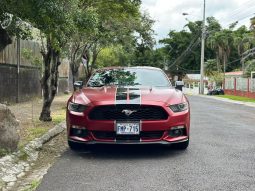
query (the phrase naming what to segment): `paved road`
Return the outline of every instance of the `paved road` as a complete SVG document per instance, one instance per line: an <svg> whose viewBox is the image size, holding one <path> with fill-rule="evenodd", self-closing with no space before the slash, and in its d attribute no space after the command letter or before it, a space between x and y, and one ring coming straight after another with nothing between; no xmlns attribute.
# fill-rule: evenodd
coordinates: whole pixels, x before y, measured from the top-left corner
<svg viewBox="0 0 255 191"><path fill-rule="evenodd" d="M255 108L253 108L206 98L192 96L190 99L192 110L192 119L191 142L190 147L185 151L172 150L168 148L146 146L138 147L130 146L126 147L103 147L95 148L86 153L77 153L67 150L45 176L37 191L62 191L66 190L89 191L100 190L107 191L111 190L118 191L127 190L134 191L153 190L157 191L172 190L176 191L191 190L222 190L226 191L231 190L245 190L250 191L255 190Z"/></svg>

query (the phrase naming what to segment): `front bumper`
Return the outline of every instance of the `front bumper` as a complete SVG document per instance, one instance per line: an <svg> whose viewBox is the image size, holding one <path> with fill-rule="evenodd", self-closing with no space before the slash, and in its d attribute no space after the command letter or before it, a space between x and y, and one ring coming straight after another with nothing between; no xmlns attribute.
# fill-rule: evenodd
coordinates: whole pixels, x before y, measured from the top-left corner
<svg viewBox="0 0 255 191"><path fill-rule="evenodd" d="M145 142L139 141L121 141L109 142L93 141L95 140L86 142L80 141L78 141L73 139L69 139L70 143L71 142L89 145L98 145L102 144L113 145L134 145L138 144L145 145L168 145L180 143L185 142L189 140L190 139L186 138L185 139L177 141L170 141L172 142L164 141L154 141L150 142L150 141Z"/></svg>
<svg viewBox="0 0 255 191"><path fill-rule="evenodd" d="M151 121L141 121L141 131L139 137L134 136L118 137L116 133L115 125L116 121L105 121L89 120L86 114L78 114L73 112L67 111L67 132L68 140L73 142L77 142L87 144L173 144L187 141L189 139L190 117L189 110L183 112L177 113L172 113L169 110L169 116L167 120ZM169 133L172 127L176 127L177 126L185 126L185 133L180 136L176 137L172 137ZM72 133L73 126L78 127L83 130L86 129L87 133L82 136L78 136ZM105 133L108 135L101 135Z"/></svg>

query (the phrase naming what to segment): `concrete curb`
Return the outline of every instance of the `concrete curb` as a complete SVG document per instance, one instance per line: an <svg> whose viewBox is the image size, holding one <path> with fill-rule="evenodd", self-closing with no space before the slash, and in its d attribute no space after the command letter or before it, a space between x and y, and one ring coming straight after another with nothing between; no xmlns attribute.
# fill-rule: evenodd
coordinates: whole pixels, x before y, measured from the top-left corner
<svg viewBox="0 0 255 191"><path fill-rule="evenodd" d="M255 103L247 102L240 101L230 100L232 99L218 97L206 95L192 95L190 96L195 96L211 99L213 99L225 102L232 103L236 104L243 105L251 107L255 107Z"/></svg>
<svg viewBox="0 0 255 191"><path fill-rule="evenodd" d="M60 123L39 138L37 138L29 142L23 149L6 156L2 157L0 160L0 191L4 191L9 190L14 186L18 179L26 175L26 174L31 168L34 164L34 163L38 158L39 150L42 148L43 144L47 142L62 132L63 132L66 127L65 121Z"/></svg>

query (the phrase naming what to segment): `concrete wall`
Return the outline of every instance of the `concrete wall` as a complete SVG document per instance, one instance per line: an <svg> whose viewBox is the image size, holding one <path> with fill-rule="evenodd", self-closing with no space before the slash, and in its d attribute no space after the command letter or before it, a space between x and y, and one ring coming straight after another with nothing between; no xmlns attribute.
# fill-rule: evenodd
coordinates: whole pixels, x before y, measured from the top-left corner
<svg viewBox="0 0 255 191"><path fill-rule="evenodd" d="M232 95L240 96L244 97L253 98L255 99L255 79L245 78L226 78L225 81L225 88L224 90L225 94Z"/></svg>

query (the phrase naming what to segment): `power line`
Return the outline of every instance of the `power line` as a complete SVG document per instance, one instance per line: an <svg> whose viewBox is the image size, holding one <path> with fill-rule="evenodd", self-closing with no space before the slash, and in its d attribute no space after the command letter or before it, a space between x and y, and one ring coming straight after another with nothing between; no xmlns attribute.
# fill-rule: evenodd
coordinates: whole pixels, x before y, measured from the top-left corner
<svg viewBox="0 0 255 191"><path fill-rule="evenodd" d="M197 40L193 40L185 50L185 51L182 52L180 56L176 58L174 62L168 67L170 68L175 65L177 64L190 53L192 49L198 45L200 39L199 36L196 38L195 39ZM233 21L236 22L238 22L247 18L253 15L255 13L251 14L250 14L244 17L240 18L236 21ZM240 57L239 59L237 59L233 61L226 63L226 65L242 60L241 59ZM207 37L206 37L207 39L210 34L211 33L214 32L218 32L216 31L209 31L211 32L209 33L207 33ZM245 4L249 4L247 2L251 2L252 0L245 2L243 5ZM239 8L235 10L237 11L242 8L239 7ZM179 65L177 66L181 68L184 69L184 68ZM190 70L188 71L200 71L198 70ZM230 16L239 15L237 14L233 14ZM255 7L255 6L251 6L253 7L249 7L251 8ZM229 25L233 23L232 21ZM189 70L187 69L185 70L187 71Z"/></svg>
<svg viewBox="0 0 255 191"><path fill-rule="evenodd" d="M243 3L243 4L236 9L231 11L231 15L230 13L227 18L223 19L223 22L230 21L228 20L233 19L234 16L239 15L241 14L239 13L247 13L247 9L247 5L248 6L250 7L248 7L248 9L254 8L253 7L255 6L251 6L248 5L250 5L254 5L254 0L250 0Z"/></svg>

